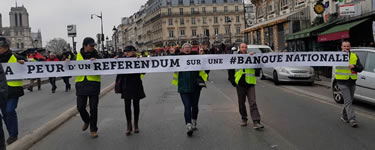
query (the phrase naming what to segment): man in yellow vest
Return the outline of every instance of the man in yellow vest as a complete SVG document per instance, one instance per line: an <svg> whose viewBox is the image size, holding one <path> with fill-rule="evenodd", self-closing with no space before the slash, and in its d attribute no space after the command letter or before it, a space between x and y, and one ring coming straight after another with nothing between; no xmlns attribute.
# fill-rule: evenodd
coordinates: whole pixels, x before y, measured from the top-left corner
<svg viewBox="0 0 375 150"><path fill-rule="evenodd" d="M261 118L258 109L256 102L255 89L256 82L255 69L249 68L245 69L236 69L235 71L234 78L229 78L232 79L232 85L236 87L238 97L239 111L240 112L242 121L240 125L243 126L247 126L248 116L247 118L246 101L246 97L248 98L248 102L249 104L251 117L253 121L254 126L252 127L255 129L259 129L264 128L260 121ZM239 53L242 54L246 54L248 53L247 48L247 44L245 43L240 44L240 49ZM250 53L252 55L256 53Z"/></svg>
<svg viewBox="0 0 375 150"><path fill-rule="evenodd" d="M84 125L82 126L82 130L85 131L90 127L91 135L92 139L98 137L97 130L98 130L97 125L98 106L100 90L101 83L101 79L100 75L85 75L81 76L76 76L75 80L76 84L77 106L77 108L83 121L84 121ZM76 61L89 60L93 61L102 57L99 54L95 49L96 42L90 37L86 37L83 41L83 47L77 55L76 57ZM87 112L86 107L89 98L90 114Z"/></svg>
<svg viewBox="0 0 375 150"><path fill-rule="evenodd" d="M3 118L9 134L9 138L7 139L7 143L8 145L16 141L18 136L18 121L16 109L18 104L19 97L23 96L24 94L23 88L23 84L22 80L14 80L10 81L7 81L8 89L8 97L6 103L1 104L0 107L1 111L3 115ZM16 55L9 50L9 45L10 45L7 39L3 37L0 37L0 63L17 63L24 64L24 58L21 57Z"/></svg>
<svg viewBox="0 0 375 150"><path fill-rule="evenodd" d="M349 54L349 65L347 66L337 66L335 69L335 78L340 89L343 97L344 103L344 105L341 118L340 118L343 122L348 123L353 127L357 127L357 123L355 115L353 110L352 105L355 89L357 77L357 73L361 72L363 69L363 67L359 59L355 53L350 52L351 46L350 42L348 41L343 41L341 45L342 52L350 53Z"/></svg>

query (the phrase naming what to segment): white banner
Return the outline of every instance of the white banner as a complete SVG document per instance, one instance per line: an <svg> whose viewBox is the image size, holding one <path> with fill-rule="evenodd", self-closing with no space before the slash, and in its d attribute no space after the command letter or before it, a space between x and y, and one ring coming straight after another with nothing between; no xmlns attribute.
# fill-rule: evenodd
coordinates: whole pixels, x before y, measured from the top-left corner
<svg viewBox="0 0 375 150"><path fill-rule="evenodd" d="M58 77L65 76L92 75L104 75L117 74L140 73L188 71L205 70L218 70L227 69L250 68L265 68L272 67L295 66L347 66L349 61L349 57L348 53L338 52L300 52L298 53L271 53L252 55L245 54L211 55L190 55L154 57L132 58L106 59L100 59L92 61L88 60L80 61L73 61L67 62L63 61L57 62L27 62L24 64L13 63L7 64L8 63L2 64L8 80L31 78Z"/></svg>

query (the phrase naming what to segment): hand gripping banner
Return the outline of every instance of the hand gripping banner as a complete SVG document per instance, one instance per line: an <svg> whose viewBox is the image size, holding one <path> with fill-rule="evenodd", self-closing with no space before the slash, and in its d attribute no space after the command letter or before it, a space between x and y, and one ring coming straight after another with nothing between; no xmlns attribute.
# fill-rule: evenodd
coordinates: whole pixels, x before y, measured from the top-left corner
<svg viewBox="0 0 375 150"><path fill-rule="evenodd" d="M106 59L100 59L92 61L88 60L80 61L72 61L68 62L64 61L56 62L26 62L25 64L11 63L4 63L2 64L8 80L51 77L52 77L87 75L104 75L119 74L142 73L165 72L193 71L204 70L240 69L241 68L262 68L275 67L298 66L349 66L349 57L348 53L338 52L299 52L297 53L271 53L251 55L247 54L199 55L190 55L172 56L154 57L132 58Z"/></svg>

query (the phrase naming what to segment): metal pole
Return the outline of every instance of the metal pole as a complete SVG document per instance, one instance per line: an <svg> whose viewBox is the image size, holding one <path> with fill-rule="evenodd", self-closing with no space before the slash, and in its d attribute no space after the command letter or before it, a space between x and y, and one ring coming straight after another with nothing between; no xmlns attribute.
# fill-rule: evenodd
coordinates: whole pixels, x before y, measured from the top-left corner
<svg viewBox="0 0 375 150"><path fill-rule="evenodd" d="M73 51L72 52L76 51L76 46L74 40L74 35L72 38L72 43Z"/></svg>
<svg viewBox="0 0 375 150"><path fill-rule="evenodd" d="M102 49L102 52L104 52L104 43L103 45L104 40L103 27L103 18L102 11L100 16L102 17L100 17L101 21L101 35L100 39L101 37L100 41L101 39L101 43L102 47L101 45Z"/></svg>
<svg viewBox="0 0 375 150"><path fill-rule="evenodd" d="M247 28L247 24L246 13L245 0L241 0L243 1L243 7L244 15L245 29ZM244 37L245 39L245 43L251 44L249 43L248 42L249 38L249 34L247 33L243 33L247 35Z"/></svg>

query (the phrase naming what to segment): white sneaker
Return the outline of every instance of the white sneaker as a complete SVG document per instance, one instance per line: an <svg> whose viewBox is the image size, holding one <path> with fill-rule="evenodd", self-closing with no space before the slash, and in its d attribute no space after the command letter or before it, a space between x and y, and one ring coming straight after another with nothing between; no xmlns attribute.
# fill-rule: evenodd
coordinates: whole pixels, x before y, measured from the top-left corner
<svg viewBox="0 0 375 150"><path fill-rule="evenodd" d="M187 134L188 136L192 136L193 132L192 124L190 123L189 122L186 126L187 130Z"/></svg>
<svg viewBox="0 0 375 150"><path fill-rule="evenodd" d="M192 123L192 128L193 130L197 130L197 120L194 120L193 118Z"/></svg>

